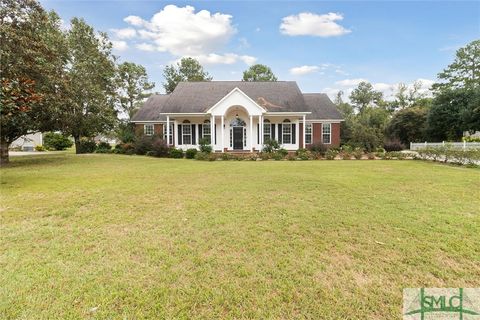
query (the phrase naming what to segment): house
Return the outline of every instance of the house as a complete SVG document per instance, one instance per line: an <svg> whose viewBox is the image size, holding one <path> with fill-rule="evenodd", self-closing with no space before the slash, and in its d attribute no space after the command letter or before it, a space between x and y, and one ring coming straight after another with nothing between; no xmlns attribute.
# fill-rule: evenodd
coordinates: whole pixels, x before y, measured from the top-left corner
<svg viewBox="0 0 480 320"><path fill-rule="evenodd" d="M37 133L28 134L21 137L12 142L10 146L11 149L19 149L23 151L34 151L35 147L43 145L43 134L40 132L35 132Z"/></svg>
<svg viewBox="0 0 480 320"><path fill-rule="evenodd" d="M275 139L286 149L292 151L305 147L313 143L323 143L328 146L338 146L340 142L340 124L343 120L341 114L325 93L302 93L296 83L292 81L265 82L213 81L209 82L181 82L170 95L152 95L130 121L135 122L137 134L152 135L157 134L162 135L168 144L182 149L197 148L199 139L204 138L209 139L215 152L240 151L260 151L266 139Z"/></svg>

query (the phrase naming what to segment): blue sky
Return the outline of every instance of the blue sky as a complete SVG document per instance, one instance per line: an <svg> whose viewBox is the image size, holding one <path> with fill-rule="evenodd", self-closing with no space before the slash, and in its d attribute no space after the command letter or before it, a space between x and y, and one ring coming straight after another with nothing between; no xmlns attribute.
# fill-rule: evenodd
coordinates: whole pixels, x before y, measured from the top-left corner
<svg viewBox="0 0 480 320"><path fill-rule="evenodd" d="M338 1L334 2L312 1L188 1L56 1L42 0L42 4L48 9L54 9L66 23L74 16L81 17L98 30L107 32L115 45L114 53L123 61L131 61L146 66L150 79L156 82L156 91L162 92L162 71L164 66L176 61L183 56L193 56L199 59L215 80L240 80L243 72L251 63L261 63L270 66L279 79L297 81L303 92L325 92L332 94L340 89L348 93L362 79L368 80L388 96L399 82L410 83L421 78L425 88L436 78L436 74L453 61L455 50L473 40L480 38L480 2L414 1L390 2Z"/></svg>

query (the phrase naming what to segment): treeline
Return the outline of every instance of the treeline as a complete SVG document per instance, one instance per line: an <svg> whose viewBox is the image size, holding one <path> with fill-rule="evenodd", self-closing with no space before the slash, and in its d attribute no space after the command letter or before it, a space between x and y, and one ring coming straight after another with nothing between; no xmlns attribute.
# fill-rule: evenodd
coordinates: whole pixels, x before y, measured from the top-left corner
<svg viewBox="0 0 480 320"><path fill-rule="evenodd" d="M431 96L421 91L422 83L416 81L410 88L404 84L399 84L393 101L386 101L381 92L375 90L369 82L362 82L352 92L349 97L350 103L344 102L343 92L339 92L335 100L336 104L344 116L345 120L342 124L341 137L342 143L372 151L382 146L396 149L408 147L410 142L433 141L461 141L464 132L471 132L480 131L480 40L475 40L457 51L455 61L444 70L438 74L438 82L431 87Z"/></svg>

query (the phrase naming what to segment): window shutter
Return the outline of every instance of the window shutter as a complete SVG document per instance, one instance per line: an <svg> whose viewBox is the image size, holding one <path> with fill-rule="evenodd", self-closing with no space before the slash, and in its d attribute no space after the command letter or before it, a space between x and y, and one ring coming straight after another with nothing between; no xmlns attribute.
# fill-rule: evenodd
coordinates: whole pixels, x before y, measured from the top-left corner
<svg viewBox="0 0 480 320"><path fill-rule="evenodd" d="M196 144L196 131L195 133L196 129L195 131L196 126L197 125L193 124L191 126L192 133L191 131L192 137L192 139L191 144L194 145Z"/></svg>
<svg viewBox="0 0 480 320"><path fill-rule="evenodd" d="M257 144L261 143L260 142L260 126L261 125L257 124Z"/></svg>
<svg viewBox="0 0 480 320"><path fill-rule="evenodd" d="M217 132L216 128L217 130L217 126L215 123L214 128L214 144L216 144L217 138Z"/></svg>
<svg viewBox="0 0 480 320"><path fill-rule="evenodd" d="M281 145L282 143L283 135L282 128L282 124L278 124L278 141Z"/></svg>
<svg viewBox="0 0 480 320"><path fill-rule="evenodd" d="M200 124L198 125L199 139L199 140L203 138L203 126L204 125Z"/></svg>
<svg viewBox="0 0 480 320"><path fill-rule="evenodd" d="M275 139L275 124L271 124L270 127L271 125L270 139L276 140Z"/></svg>
<svg viewBox="0 0 480 320"><path fill-rule="evenodd" d="M296 142L296 124L292 124L292 144L295 144Z"/></svg>
<svg viewBox="0 0 480 320"><path fill-rule="evenodd" d="M182 145L182 125L179 124L178 127L178 144L181 145Z"/></svg>

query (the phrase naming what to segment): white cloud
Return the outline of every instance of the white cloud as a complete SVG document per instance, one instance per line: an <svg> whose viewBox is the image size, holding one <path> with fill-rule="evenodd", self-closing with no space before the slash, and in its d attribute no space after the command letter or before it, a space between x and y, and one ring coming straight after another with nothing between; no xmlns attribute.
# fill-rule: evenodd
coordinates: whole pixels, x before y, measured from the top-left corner
<svg viewBox="0 0 480 320"><path fill-rule="evenodd" d="M167 5L160 11L153 15L150 21L146 21L139 17L135 16L126 17L124 20L134 26L144 28L138 31L142 38L151 40L157 46L160 51L166 51L177 56L189 56L200 55L212 52L222 47L231 37L236 31L231 22L232 16L227 14L217 13L212 14L206 10L195 12L195 8L191 6L179 7L172 5Z"/></svg>
<svg viewBox="0 0 480 320"><path fill-rule="evenodd" d="M210 53L210 54L194 56L193 57L203 64L233 64L241 61L248 65L252 65L256 62L257 58L251 56L245 55L240 55L232 53L221 54Z"/></svg>
<svg viewBox="0 0 480 320"><path fill-rule="evenodd" d="M145 43L140 43L135 45L136 48L142 51L148 51L150 52L155 51L155 46L151 44Z"/></svg>
<svg viewBox="0 0 480 320"><path fill-rule="evenodd" d="M128 49L128 45L127 42L119 40L111 40L112 45L114 50L120 51L124 51Z"/></svg>
<svg viewBox="0 0 480 320"><path fill-rule="evenodd" d="M111 30L117 38L122 39L130 39L136 36L136 30L132 28L125 28L123 29L111 29Z"/></svg>
<svg viewBox="0 0 480 320"><path fill-rule="evenodd" d="M340 36L352 32L335 22L343 20L343 15L338 13L331 13L320 15L308 12L304 12L297 15L291 15L283 18L280 27L281 33L291 36L299 36L306 35L324 37Z"/></svg>
<svg viewBox="0 0 480 320"><path fill-rule="evenodd" d="M360 82L364 81L368 82L368 79L358 78L356 79L347 79L335 82L336 87L328 87L321 90L326 93L333 99L340 90L344 92L344 99L348 101L348 97L351 93L358 85ZM391 100L395 99L395 95L398 91L399 83L390 83L376 82L372 84L374 90L382 92L384 99L392 101ZM408 90L412 89L415 82L419 82L422 84L418 90L419 93L427 96L431 96L430 88L435 81L428 79L424 79L420 78L406 84Z"/></svg>
<svg viewBox="0 0 480 320"><path fill-rule="evenodd" d="M122 19L126 22L134 26L141 27L142 25L143 27L146 22L141 18L137 16L132 16L132 15Z"/></svg>
<svg viewBox="0 0 480 320"><path fill-rule="evenodd" d="M295 67L290 69L290 74L295 75L304 75L312 73L318 71L320 68L318 66L314 66L304 65L305 66Z"/></svg>
<svg viewBox="0 0 480 320"><path fill-rule="evenodd" d="M339 81L335 82L335 84L336 84L343 87L356 86L361 82L368 81L368 80L361 78L358 78L354 79L346 79Z"/></svg>

